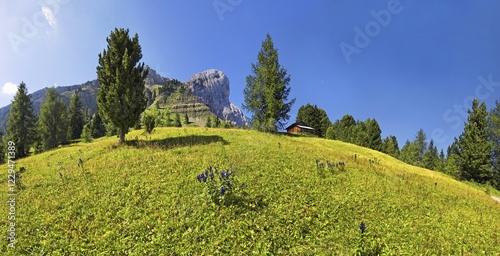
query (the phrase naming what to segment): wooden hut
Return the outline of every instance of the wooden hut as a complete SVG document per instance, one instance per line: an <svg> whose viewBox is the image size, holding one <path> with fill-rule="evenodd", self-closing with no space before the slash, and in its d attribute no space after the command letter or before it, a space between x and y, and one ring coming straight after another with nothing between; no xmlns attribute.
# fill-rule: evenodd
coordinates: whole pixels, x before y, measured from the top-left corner
<svg viewBox="0 0 500 256"><path fill-rule="evenodd" d="M286 128L288 134L289 133L312 133L314 132L314 128L308 126L308 125L301 121L299 121L297 122L292 124Z"/></svg>

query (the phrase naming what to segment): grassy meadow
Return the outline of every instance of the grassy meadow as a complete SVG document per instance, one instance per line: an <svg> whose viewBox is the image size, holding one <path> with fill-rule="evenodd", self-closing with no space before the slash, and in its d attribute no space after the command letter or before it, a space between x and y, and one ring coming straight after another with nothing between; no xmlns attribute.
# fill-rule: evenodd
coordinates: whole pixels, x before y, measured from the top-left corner
<svg viewBox="0 0 500 256"><path fill-rule="evenodd" d="M127 145L117 146L118 138L100 138L91 143L78 143L16 161L17 168L25 167L21 182L23 187L17 194L15 217L16 237L15 250L7 247L7 231L0 250L2 255L275 255L500 255L500 204L491 199L484 190L454 180L444 174L408 165L380 152L337 141L260 133L255 131L196 128L157 128L152 135L142 135L142 130L129 132ZM210 166L217 166L219 170L231 170L242 191L225 204L215 204L207 194L205 184L195 178ZM8 199L8 165L0 165L0 196L5 203ZM0 225L4 231L9 229L9 204L0 207ZM344 168L317 168L316 159L326 166L326 161L346 163ZM359 226L362 221L367 227L363 234ZM78 158L83 159L83 167L78 166Z"/></svg>

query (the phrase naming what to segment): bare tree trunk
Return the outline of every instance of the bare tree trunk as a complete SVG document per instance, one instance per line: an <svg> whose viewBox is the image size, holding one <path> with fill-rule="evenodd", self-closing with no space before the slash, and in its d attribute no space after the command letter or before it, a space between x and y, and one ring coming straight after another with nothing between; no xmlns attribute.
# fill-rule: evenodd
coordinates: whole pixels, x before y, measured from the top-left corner
<svg viewBox="0 0 500 256"><path fill-rule="evenodd" d="M123 144L125 141L125 128L123 127L121 127L119 132L120 134L119 140L119 144Z"/></svg>

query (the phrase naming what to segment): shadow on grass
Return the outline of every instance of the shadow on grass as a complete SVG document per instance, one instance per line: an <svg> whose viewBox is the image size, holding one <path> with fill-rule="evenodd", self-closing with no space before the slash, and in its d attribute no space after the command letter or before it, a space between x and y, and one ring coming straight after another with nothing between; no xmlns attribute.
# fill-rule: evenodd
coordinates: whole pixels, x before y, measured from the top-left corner
<svg viewBox="0 0 500 256"><path fill-rule="evenodd" d="M259 195L251 197L250 198L248 194L243 195L245 196L236 195L232 196L229 200L225 202L221 205L219 206L226 206L226 207L230 206L234 207L234 210L239 214L249 211L252 211L259 212L269 205L268 204L265 199L264 195Z"/></svg>
<svg viewBox="0 0 500 256"><path fill-rule="evenodd" d="M230 144L220 136L212 135L209 136L205 135L188 135L190 136L175 137L163 139L143 140L133 140L125 141L125 145L134 147L139 148L153 148L170 149L178 147L192 146L199 145L205 145L220 142L224 145Z"/></svg>

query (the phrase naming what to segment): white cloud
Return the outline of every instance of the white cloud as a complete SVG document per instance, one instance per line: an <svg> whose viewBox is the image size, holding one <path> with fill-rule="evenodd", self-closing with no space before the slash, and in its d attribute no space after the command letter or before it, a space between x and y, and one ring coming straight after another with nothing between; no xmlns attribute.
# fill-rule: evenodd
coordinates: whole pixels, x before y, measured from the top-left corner
<svg viewBox="0 0 500 256"><path fill-rule="evenodd" d="M52 11L49 7L43 6L42 9L42 11L46 19L51 27L55 29L56 27L57 29L57 20Z"/></svg>
<svg viewBox="0 0 500 256"><path fill-rule="evenodd" d="M2 86L2 90L1 90L3 94L11 95L15 95L17 91L17 85L11 82L7 82Z"/></svg>

